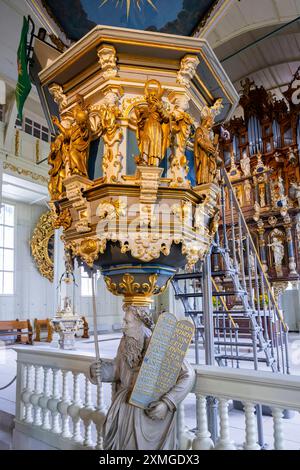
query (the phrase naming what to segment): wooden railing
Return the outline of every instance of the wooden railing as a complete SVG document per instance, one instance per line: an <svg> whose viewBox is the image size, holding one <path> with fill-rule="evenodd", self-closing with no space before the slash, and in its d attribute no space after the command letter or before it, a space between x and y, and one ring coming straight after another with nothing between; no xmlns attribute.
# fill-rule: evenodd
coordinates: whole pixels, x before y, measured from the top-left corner
<svg viewBox="0 0 300 470"><path fill-rule="evenodd" d="M14 438L14 448L27 448L29 439L41 442L51 448L60 449L102 449L102 427L107 409L111 400L111 384L106 383L99 387L90 383L89 376L89 367L94 358L91 353L54 350L42 347L28 348L20 346L15 348L17 355L16 422ZM274 449L285 449L284 438L283 410L293 410L300 411L300 377L261 371L203 366L195 366L196 378L193 392L195 396L195 414L197 425L195 433L186 433L184 414L184 401L180 406L178 414L178 440L182 450L190 443L195 450L208 449L237 449L241 447L240 443L235 443L230 437L230 420L229 403L233 400L241 402L244 408L245 434L241 436L242 448L246 450L255 450L260 448L258 442L255 410L256 405L267 405L272 410L274 439L273 445ZM218 441L213 443L208 429L207 410L207 397L213 398L218 407L219 417Z"/></svg>

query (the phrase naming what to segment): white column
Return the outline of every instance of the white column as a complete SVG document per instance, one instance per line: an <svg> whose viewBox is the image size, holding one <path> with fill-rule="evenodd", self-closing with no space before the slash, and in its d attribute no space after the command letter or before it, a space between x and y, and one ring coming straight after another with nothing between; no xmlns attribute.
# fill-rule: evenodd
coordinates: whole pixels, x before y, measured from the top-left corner
<svg viewBox="0 0 300 470"><path fill-rule="evenodd" d="M94 410L91 397L91 384L90 380L86 375L85 380L85 398L84 407L80 411L80 416L83 421L84 425L84 436L83 445L86 447L93 447L92 436L92 419Z"/></svg>
<svg viewBox="0 0 300 470"><path fill-rule="evenodd" d="M220 429L220 436L216 445L214 449L221 450L236 450L236 446L235 446L233 441L231 441L230 436L229 426L228 405L228 399L219 398L219 407Z"/></svg>
<svg viewBox="0 0 300 470"><path fill-rule="evenodd" d="M43 392L42 396L39 400L39 406L41 407L42 411L42 429L47 430L51 429L49 417L50 413L48 409L48 401L50 398L49 388L50 384L50 367L43 367L44 373Z"/></svg>
<svg viewBox="0 0 300 470"><path fill-rule="evenodd" d="M61 431L60 425L59 418L58 404L60 400L59 390L59 386L58 382L59 378L60 370L56 368L52 368L53 377L52 390L52 397L48 402L48 408L50 409L52 416L52 422L51 431L56 434L59 434Z"/></svg>
<svg viewBox="0 0 300 470"><path fill-rule="evenodd" d="M73 430L72 439L76 442L82 443L82 438L80 428L80 410L82 406L80 395L80 386L79 382L80 374L79 372L73 372L73 400L72 404L68 408L68 413L72 420L73 424Z"/></svg>
<svg viewBox="0 0 300 470"><path fill-rule="evenodd" d="M211 435L208 429L207 416L206 401L206 397L200 394L196 394L196 410L197 426L196 437L193 441L192 446L193 450L209 450L214 448L214 444L211 438Z"/></svg>
<svg viewBox="0 0 300 470"><path fill-rule="evenodd" d="M275 450L283 450L285 449L284 445L283 432L283 421L282 423L283 410L280 408L272 408L273 424L274 447Z"/></svg>
<svg viewBox="0 0 300 470"><path fill-rule="evenodd" d="M42 424L41 413L41 409L39 405L39 400L42 395L42 391L41 372L41 366L35 365L34 368L34 378L35 376L34 385L34 392L31 396L31 397L30 401L33 406L33 424L36 426L41 426Z"/></svg>
<svg viewBox="0 0 300 470"><path fill-rule="evenodd" d="M258 438L257 437L257 422L255 412L255 405L250 402L245 402L244 405L245 415L245 419L246 433L244 447L243 445L244 450L260 450L260 446L257 442Z"/></svg>
<svg viewBox="0 0 300 470"><path fill-rule="evenodd" d="M69 438L72 436L70 432L69 422L68 409L71 403L68 391L68 377L69 371L65 370L62 370L62 395L61 400L58 404L58 410L61 416L62 424L62 434L61 434L63 438Z"/></svg>

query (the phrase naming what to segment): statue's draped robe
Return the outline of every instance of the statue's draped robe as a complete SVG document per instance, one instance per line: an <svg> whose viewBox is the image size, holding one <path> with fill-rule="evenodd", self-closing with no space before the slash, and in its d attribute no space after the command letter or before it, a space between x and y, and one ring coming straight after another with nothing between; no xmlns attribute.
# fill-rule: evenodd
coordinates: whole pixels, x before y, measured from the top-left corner
<svg viewBox="0 0 300 470"><path fill-rule="evenodd" d="M71 174L79 174L83 176L87 176L87 171L88 153L90 141L90 132L88 127L82 128L76 124L75 126L71 127L70 134L70 151L69 155Z"/></svg>
<svg viewBox="0 0 300 470"><path fill-rule="evenodd" d="M215 148L214 150L213 144L210 139L210 135L209 130L205 129L200 126L196 131L195 138L195 146L194 150L195 164L196 180L197 184L204 184L213 181L215 174L216 168L216 164L214 154Z"/></svg>
<svg viewBox="0 0 300 470"><path fill-rule="evenodd" d="M139 114L137 123L138 125L138 136L140 155L142 159L150 165L160 164L158 163L164 156L166 149L166 137L165 135L168 131L164 125L170 121L167 112L163 109L159 109L155 106L152 106L146 109Z"/></svg>
<svg viewBox="0 0 300 470"><path fill-rule="evenodd" d="M120 343L117 356L113 363L102 365L102 381L114 381L116 389L114 398L111 406L108 412L104 426L104 450L172 450L176 449L176 415L175 411L178 405L190 391L193 385L194 379L194 372L190 365L185 361L184 362L175 386L166 394L162 397L168 404L168 412L165 420L154 420L148 417L143 409L141 409L128 403L132 390L138 374L139 368L131 369L128 364L125 357L125 342L124 337Z"/></svg>

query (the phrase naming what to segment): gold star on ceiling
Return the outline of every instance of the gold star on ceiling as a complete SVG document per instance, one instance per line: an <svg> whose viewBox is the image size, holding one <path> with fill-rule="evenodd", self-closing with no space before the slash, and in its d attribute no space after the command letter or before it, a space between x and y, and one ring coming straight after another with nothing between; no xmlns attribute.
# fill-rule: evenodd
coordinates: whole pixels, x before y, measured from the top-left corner
<svg viewBox="0 0 300 470"><path fill-rule="evenodd" d="M126 0L126 5L127 19L128 19L130 11L131 5L134 4L135 4L137 8L141 11L141 4L145 1L154 9L157 10L157 9L152 0ZM124 2L124 0L110 0L115 2L116 8L119 6L122 6ZM101 7L109 1L109 0L103 0L100 6Z"/></svg>

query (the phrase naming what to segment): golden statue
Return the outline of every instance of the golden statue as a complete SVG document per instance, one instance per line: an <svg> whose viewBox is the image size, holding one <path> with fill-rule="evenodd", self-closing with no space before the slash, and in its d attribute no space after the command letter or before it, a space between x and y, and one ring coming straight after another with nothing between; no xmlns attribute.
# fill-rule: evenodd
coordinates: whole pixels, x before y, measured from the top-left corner
<svg viewBox="0 0 300 470"><path fill-rule="evenodd" d="M185 153L187 142L191 132L191 127L193 122L191 117L187 112L189 105L189 98L183 96L176 98L176 103L171 115L171 142L170 171L172 179L171 187L189 186L190 184L187 179L188 168Z"/></svg>
<svg viewBox="0 0 300 470"><path fill-rule="evenodd" d="M48 159L48 164L52 167L49 171L50 179L48 185L48 190L52 200L57 200L63 193L63 181L66 176L66 172L64 159L64 155L66 152L64 148L65 142L64 136L60 133L56 138L51 144L50 149L50 153Z"/></svg>
<svg viewBox="0 0 300 470"><path fill-rule="evenodd" d="M77 104L72 112L73 122L70 127L64 127L55 116L52 118L53 122L61 132L64 142L63 149L66 172L66 177L67 177L77 174L83 176L88 176L87 169L89 147L91 140L91 134L88 111L85 110L82 104Z"/></svg>
<svg viewBox="0 0 300 470"><path fill-rule="evenodd" d="M201 122L199 126L196 130L194 144L194 156L196 179L196 184L202 184L214 182L217 173L217 169L221 162L219 155L217 141L219 136L214 136L212 129L215 115L219 113L222 106L221 103L222 99L218 99L214 105L210 108L206 106L202 111L201 118Z"/></svg>
<svg viewBox="0 0 300 470"><path fill-rule="evenodd" d="M137 164L153 166L159 166L160 162L164 157L168 144L170 115L164 107L161 99L163 92L160 83L156 80L147 80L145 87L145 94L147 105L139 109L139 107L135 108L137 119L137 137L140 153L136 160ZM150 85L156 85L156 88L150 88Z"/></svg>

